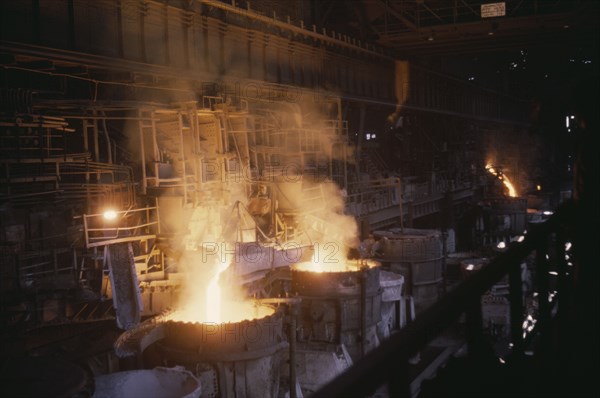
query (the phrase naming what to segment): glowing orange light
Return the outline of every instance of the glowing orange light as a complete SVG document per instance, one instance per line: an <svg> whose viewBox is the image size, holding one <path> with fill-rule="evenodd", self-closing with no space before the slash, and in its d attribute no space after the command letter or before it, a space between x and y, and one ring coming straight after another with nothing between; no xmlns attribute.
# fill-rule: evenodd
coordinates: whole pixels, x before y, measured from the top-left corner
<svg viewBox="0 0 600 398"><path fill-rule="evenodd" d="M501 181L509 191L509 196L512 197L518 197L516 189L508 177L504 174L497 171L493 166L488 163L485 167L485 169L495 176Z"/></svg>
<svg viewBox="0 0 600 398"><path fill-rule="evenodd" d="M103 214L104 219L109 220L113 220L117 218L117 212L113 210L106 210Z"/></svg>
<svg viewBox="0 0 600 398"><path fill-rule="evenodd" d="M220 274L228 268L229 263L225 263L219 262L216 274L209 282L206 293L206 319L208 322L221 323L222 301L222 295L221 288L219 284Z"/></svg>
<svg viewBox="0 0 600 398"><path fill-rule="evenodd" d="M332 272L345 272L356 271L359 269L356 265L352 265L345 262L340 262L336 263L332 262L316 261L312 261L296 264L295 269L303 271L308 271L317 273Z"/></svg>
<svg viewBox="0 0 600 398"><path fill-rule="evenodd" d="M318 273L339 272L355 272L366 266L370 268L375 267L378 263L374 261L356 260L341 259L339 262L327 261L314 261L318 258L313 257L313 261L309 261L295 264L292 268L299 271L305 271Z"/></svg>
<svg viewBox="0 0 600 398"><path fill-rule="evenodd" d="M227 289L221 286L221 274L229 267L230 262L216 261L213 265L215 274L211 277L205 290L201 287L206 279L200 275L189 275L188 285L197 287L187 294L176 310L169 315L168 319L173 321L210 324L235 323L245 320L262 318L273 314L275 310L270 307L256 304L255 300L248 298L241 298L237 296L233 287Z"/></svg>

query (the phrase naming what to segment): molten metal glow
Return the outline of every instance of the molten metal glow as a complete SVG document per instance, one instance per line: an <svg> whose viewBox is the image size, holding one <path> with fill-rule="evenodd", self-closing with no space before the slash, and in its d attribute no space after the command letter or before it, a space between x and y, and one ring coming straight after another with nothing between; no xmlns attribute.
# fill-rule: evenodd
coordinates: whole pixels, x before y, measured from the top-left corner
<svg viewBox="0 0 600 398"><path fill-rule="evenodd" d="M335 272L354 272L359 271L362 267L366 266L370 268L375 266L376 262L362 262L359 260L343 260L335 262L333 261L330 262L321 260L322 261L315 261L319 259L313 256L313 261L299 263L294 265L293 269L300 271L305 271L318 273Z"/></svg>
<svg viewBox="0 0 600 398"><path fill-rule="evenodd" d="M492 165L488 163L485 167L487 171L488 171L493 175L497 177L498 179L502 181L502 182L509 191L509 196L512 197L518 197L516 189L508 177L504 174L497 171Z"/></svg>
<svg viewBox="0 0 600 398"><path fill-rule="evenodd" d="M230 263L218 262L218 268L216 273L209 282L206 293L206 319L208 322L221 323L222 303L222 295L221 288L219 285L220 274L227 269Z"/></svg>
<svg viewBox="0 0 600 398"><path fill-rule="evenodd" d="M246 320L263 318L272 314L276 311L271 307L261 305L257 305L251 300L239 302L235 301L224 300L221 304L221 312L219 315L219 321L211 320L203 316L196 308L188 306L177 310L169 315L168 320L179 322L185 322L211 324L218 323L237 323Z"/></svg>
<svg viewBox="0 0 600 398"><path fill-rule="evenodd" d="M274 313L274 308L262 305L257 305L254 300L239 295L234 288L221 286L221 274L229 267L230 262L215 261L213 265L214 269L212 276L205 286L206 280L204 276L189 275L188 285L194 287L191 293L186 296L184 301L179 304L177 309L166 318L173 321L210 324L233 323L265 317Z"/></svg>
<svg viewBox="0 0 600 398"><path fill-rule="evenodd" d="M358 271L358 266L346 264L347 263L335 263L313 262L304 262L296 265L295 269L302 271L307 271L319 273L328 272L345 272Z"/></svg>

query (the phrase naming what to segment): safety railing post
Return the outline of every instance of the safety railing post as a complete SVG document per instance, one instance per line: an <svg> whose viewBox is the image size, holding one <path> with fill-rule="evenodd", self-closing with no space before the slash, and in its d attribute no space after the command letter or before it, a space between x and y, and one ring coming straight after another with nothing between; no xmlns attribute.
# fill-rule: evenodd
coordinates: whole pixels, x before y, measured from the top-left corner
<svg viewBox="0 0 600 398"><path fill-rule="evenodd" d="M521 269L519 263L515 263L510 266L509 277L510 314L511 330L511 334L513 346L513 353L520 357L524 352L524 342L522 326L523 318L523 299L522 286Z"/></svg>
<svg viewBox="0 0 600 398"><path fill-rule="evenodd" d="M480 347L483 341L482 328L482 314L481 297L477 296L476 298L470 300L465 312L466 320L466 326L465 335L468 347L468 353L470 357L474 357L481 353Z"/></svg>
<svg viewBox="0 0 600 398"><path fill-rule="evenodd" d="M546 364L546 357L548 354L547 348L549 344L550 335L550 331L548 330L551 317L551 310L549 290L549 277L550 273L548 257L548 237L545 236L537 242L536 249L536 255L535 260L538 297L538 316L536 328L540 331L540 349L536 350L542 364Z"/></svg>

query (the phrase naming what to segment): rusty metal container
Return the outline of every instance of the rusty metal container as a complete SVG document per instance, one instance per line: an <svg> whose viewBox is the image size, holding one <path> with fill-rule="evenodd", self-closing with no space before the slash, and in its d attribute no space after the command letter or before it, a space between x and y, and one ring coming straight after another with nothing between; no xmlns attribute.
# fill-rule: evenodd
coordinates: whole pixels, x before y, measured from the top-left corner
<svg viewBox="0 0 600 398"><path fill-rule="evenodd" d="M283 333L283 314L278 308L270 315L259 318L227 323L204 323L182 322L170 320L170 314L166 313L150 319L123 334L114 345L117 355L122 358L136 356L147 366L181 366L192 373L202 384L202 398L215 397L229 398L238 397L274 398L279 396L280 370L286 358L288 345Z"/></svg>
<svg viewBox="0 0 600 398"><path fill-rule="evenodd" d="M165 322L165 334L164 345L173 350L182 350L196 353L199 358L206 361L221 360L226 357L233 360L239 357L248 358L266 352L271 352L282 340L282 333L283 317L280 311L275 311L272 315L255 319L249 319L233 323L200 323L169 321Z"/></svg>
<svg viewBox="0 0 600 398"><path fill-rule="evenodd" d="M200 397L202 391L200 381L190 372L180 367L170 368L158 367L153 369L135 370L118 372L105 375L100 375L95 378L95 390L92 398L111 398L115 397L130 398L144 397L151 398L169 397L178 398L195 398Z"/></svg>
<svg viewBox="0 0 600 398"><path fill-rule="evenodd" d="M378 262L370 260L357 265L354 271L328 272L313 272L305 270L300 263L291 267L292 281L292 292L301 298L297 337L299 342L306 342L344 344L352 358L356 359L379 344L376 328L381 319L381 299L382 291L379 280L380 266Z"/></svg>
<svg viewBox="0 0 600 398"><path fill-rule="evenodd" d="M279 394L280 370L286 355L288 344L283 335L283 315L281 311L275 311L272 315L230 323L193 323L169 321L165 323L165 338L160 342L158 350L162 359L172 365L178 364L195 371L197 377L201 380L203 388L202 397L221 397L276 398Z"/></svg>
<svg viewBox="0 0 600 398"><path fill-rule="evenodd" d="M441 232L436 230L412 229L393 229L386 231L375 231L374 236L378 239L383 253L382 261L389 264L390 270L404 276L406 294L412 296L415 302L415 307L417 312L426 308L439 299L440 289L443 276L443 242Z"/></svg>

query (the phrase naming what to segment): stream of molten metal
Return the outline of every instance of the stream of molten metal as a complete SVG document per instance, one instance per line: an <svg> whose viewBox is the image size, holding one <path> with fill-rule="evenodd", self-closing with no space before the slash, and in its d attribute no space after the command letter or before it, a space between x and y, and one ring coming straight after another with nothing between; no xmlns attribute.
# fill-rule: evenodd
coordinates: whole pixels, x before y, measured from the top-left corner
<svg viewBox="0 0 600 398"><path fill-rule="evenodd" d="M503 173L498 172L492 165L488 164L485 167L487 171L498 178L505 186L508 189L510 198L511 197L518 197L516 189L514 185L507 176Z"/></svg>

